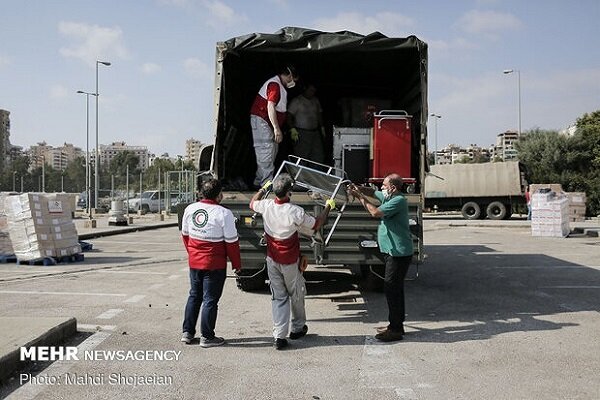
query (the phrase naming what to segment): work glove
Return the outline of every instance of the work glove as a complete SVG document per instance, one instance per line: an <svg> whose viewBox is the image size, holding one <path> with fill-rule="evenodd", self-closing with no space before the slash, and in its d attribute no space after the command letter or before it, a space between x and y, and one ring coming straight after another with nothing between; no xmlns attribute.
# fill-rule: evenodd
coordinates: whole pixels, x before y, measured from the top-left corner
<svg viewBox="0 0 600 400"><path fill-rule="evenodd" d="M299 133L297 129L296 128L292 128L290 131L290 135L293 142L297 142L299 139Z"/></svg>
<svg viewBox="0 0 600 400"><path fill-rule="evenodd" d="M331 198L326 201L326 205L330 207L331 210L334 210L336 208L336 204L333 198Z"/></svg>
<svg viewBox="0 0 600 400"><path fill-rule="evenodd" d="M268 180L261 188L262 191L266 192L270 190L272 186L272 181L270 180Z"/></svg>

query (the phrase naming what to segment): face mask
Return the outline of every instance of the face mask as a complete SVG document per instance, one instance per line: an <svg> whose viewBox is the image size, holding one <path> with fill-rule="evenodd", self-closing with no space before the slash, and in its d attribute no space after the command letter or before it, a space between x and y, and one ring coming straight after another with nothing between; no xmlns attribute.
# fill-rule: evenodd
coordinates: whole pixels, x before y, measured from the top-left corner
<svg viewBox="0 0 600 400"><path fill-rule="evenodd" d="M294 86L295 88L296 83L293 79L292 81L287 83L286 86L289 89L293 88Z"/></svg>
<svg viewBox="0 0 600 400"><path fill-rule="evenodd" d="M391 198L391 193L386 189L382 189L382 193L385 200L389 200L390 196Z"/></svg>

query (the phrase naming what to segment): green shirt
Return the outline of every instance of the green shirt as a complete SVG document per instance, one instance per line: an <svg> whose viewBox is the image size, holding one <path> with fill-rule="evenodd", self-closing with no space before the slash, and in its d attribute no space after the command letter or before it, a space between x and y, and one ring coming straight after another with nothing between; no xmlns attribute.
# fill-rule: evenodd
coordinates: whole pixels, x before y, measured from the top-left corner
<svg viewBox="0 0 600 400"><path fill-rule="evenodd" d="M374 196L382 203L378 209L384 214L378 228L378 244L381 252L396 257L408 256L413 255L413 244L412 237L409 226L408 209L407 199L402 194L397 194L386 200L381 191L375 191Z"/></svg>

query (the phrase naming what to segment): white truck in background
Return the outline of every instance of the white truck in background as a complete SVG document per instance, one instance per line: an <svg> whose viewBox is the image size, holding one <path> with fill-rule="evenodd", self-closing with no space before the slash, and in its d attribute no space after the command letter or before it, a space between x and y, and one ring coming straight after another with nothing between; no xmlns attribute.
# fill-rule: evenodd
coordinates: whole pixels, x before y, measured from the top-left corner
<svg viewBox="0 0 600 400"><path fill-rule="evenodd" d="M525 193L527 189L527 184L525 167L517 161L491 163L432 165L425 181L425 207L445 211L460 210L464 218L469 220L489 218L496 220L507 219L522 206L526 205Z"/></svg>

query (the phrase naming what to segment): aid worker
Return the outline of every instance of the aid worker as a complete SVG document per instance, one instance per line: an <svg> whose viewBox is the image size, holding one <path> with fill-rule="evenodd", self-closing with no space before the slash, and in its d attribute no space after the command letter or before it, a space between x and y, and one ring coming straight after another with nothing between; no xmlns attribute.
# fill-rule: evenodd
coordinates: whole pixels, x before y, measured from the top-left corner
<svg viewBox="0 0 600 400"><path fill-rule="evenodd" d="M299 269L300 249L299 230L304 231L309 230L316 231L324 224L331 209L335 208L335 202L329 199L322 213L316 219L305 212L303 208L290 202L291 193L294 182L290 175L285 173L277 176L272 185L275 199L260 200L270 187L270 181L254 195L250 203L250 209L262 215L267 246L266 262L272 296L272 309L274 346L278 351L288 346L286 338L290 329L290 312L291 314L291 328L290 339L298 339L306 335L308 328L306 324L305 299L306 288L304 279Z"/></svg>
<svg viewBox="0 0 600 400"><path fill-rule="evenodd" d="M278 145L283 139L282 126L285 121L287 108L287 89L294 88L299 75L291 64L282 68L277 75L269 79L263 84L254 100L250 113L250 117L257 168L254 185L257 189L266 182L273 179L274 161L277 154Z"/></svg>
<svg viewBox="0 0 600 400"><path fill-rule="evenodd" d="M388 312L389 326L381 328L375 338L380 341L387 342L402 340L404 333L405 309L404 280L410 265L413 254L413 245L409 219L407 198L401 193L402 179L398 174L390 174L384 178L381 191L375 191L371 188L352 185L348 188L351 194L357 198L372 217L381 219L378 229L378 245L385 261L385 269L384 290L388 306ZM379 205L372 198L378 199Z"/></svg>
<svg viewBox="0 0 600 400"><path fill-rule="evenodd" d="M323 121L321 104L316 96L316 87L312 84L307 84L302 94L291 100L288 110L288 123L291 128L291 137L294 144L293 146L294 154L299 157L321 163L325 162L324 142L325 136L325 132Z"/></svg>
<svg viewBox="0 0 600 400"><path fill-rule="evenodd" d="M190 289L184 316L182 342L189 344L193 341L196 331L197 320L201 311L201 328L200 347L213 347L223 345L226 340L215 335L215 330L218 308L218 303L222 293L226 277L227 258L231 261L233 269L237 271L241 270L241 261L238 235L235 225L235 219L231 210L219 205L223 198L221 183L214 178L202 183L199 175L198 184L202 200L186 207L182 219L182 227L181 232L184 244L188 254L190 285Z"/></svg>

